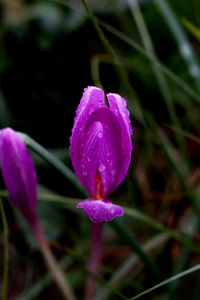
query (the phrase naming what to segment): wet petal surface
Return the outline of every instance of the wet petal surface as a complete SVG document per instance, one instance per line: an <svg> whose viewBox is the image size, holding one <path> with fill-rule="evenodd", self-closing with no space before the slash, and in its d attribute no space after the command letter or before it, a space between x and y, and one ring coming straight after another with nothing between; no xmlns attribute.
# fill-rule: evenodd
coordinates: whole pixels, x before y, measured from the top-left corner
<svg viewBox="0 0 200 300"><path fill-rule="evenodd" d="M110 221L114 219L115 217L119 217L123 216L124 212L122 208L120 206L116 205L111 202L107 200L103 200L86 199L78 204L77 207L83 209L89 217L91 221L96 223L106 221Z"/></svg>
<svg viewBox="0 0 200 300"><path fill-rule="evenodd" d="M0 153L1 167L5 184L11 199L21 212L28 221L32 222L35 217L36 213L37 195L37 181L36 172L32 161L26 146L24 142L16 132L10 128L6 128L1 131L0 136Z"/></svg>
<svg viewBox="0 0 200 300"><path fill-rule="evenodd" d="M132 132L129 116L129 112L126 106L126 100L117 94L108 94L107 96L109 107L105 104L104 93L101 89L94 87L89 87L85 90L78 107L70 140L70 154L75 172L81 182L93 198L97 200L102 199L106 199L120 184L126 175L130 163L132 148L131 136Z"/></svg>

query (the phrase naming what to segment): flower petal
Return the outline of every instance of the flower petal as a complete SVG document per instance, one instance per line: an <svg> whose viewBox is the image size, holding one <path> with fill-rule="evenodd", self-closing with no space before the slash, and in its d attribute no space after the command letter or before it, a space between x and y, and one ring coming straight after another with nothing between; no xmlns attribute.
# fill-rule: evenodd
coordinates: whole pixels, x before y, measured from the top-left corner
<svg viewBox="0 0 200 300"><path fill-rule="evenodd" d="M92 222L96 223L106 221L110 221L116 217L119 216L123 216L124 212L122 208L119 206L118 206L107 200L103 200L86 199L78 204L77 207L83 209L89 217Z"/></svg>
<svg viewBox="0 0 200 300"><path fill-rule="evenodd" d="M129 111L126 106L127 104L127 100L119 95L115 93L110 93L106 95L108 100L109 106L111 110L120 120L120 122L122 122L125 124L127 131L130 137L132 135L133 131L130 120L130 115Z"/></svg>
<svg viewBox="0 0 200 300"><path fill-rule="evenodd" d="M32 161L28 151L24 142L16 132L10 128L6 128L1 131L0 136L0 153L1 165L3 176L5 183L7 189L11 199L16 207L18 208L29 223L34 223L36 218L37 191L37 181L36 172Z"/></svg>
<svg viewBox="0 0 200 300"><path fill-rule="evenodd" d="M100 154L101 152L102 144L103 128L101 123L97 121L93 123L92 123L85 135L85 143L83 149L82 156L80 161L80 165L79 167L81 171L81 181L84 186L88 191L90 194L95 196L95 182L96 172Z"/></svg>
<svg viewBox="0 0 200 300"><path fill-rule="evenodd" d="M121 150L120 158L121 156L120 163L120 167L119 171L116 175L115 188L115 190L118 186L123 180L127 173L131 158L132 148L131 136L133 132L133 130L131 126L129 115L130 115L128 110L126 106L127 101L119 95L118 94L110 93L111 94L107 94L107 97L110 109L117 118L120 125L121 131L121 137L120 152Z"/></svg>
<svg viewBox="0 0 200 300"><path fill-rule="evenodd" d="M93 87L88 87L85 91L78 107L70 141L70 154L75 172L81 182L88 191L92 197L97 199L106 197L115 190L124 178L127 172L130 161L132 148L131 138L132 130L129 117L129 113L126 107L126 100L116 94L108 94L109 107L105 106L104 94L101 89ZM98 190L96 187L96 182L98 182ZM101 190L101 195L97 192Z"/></svg>
<svg viewBox="0 0 200 300"><path fill-rule="evenodd" d="M101 147L98 152L98 155L94 156L96 163L96 169L93 178L92 176L89 180L90 185L94 186L95 179L95 175L101 178L103 189L103 198L105 198L115 190L116 186L116 177L117 179L120 172L121 166L123 163L121 160L121 146L122 134L120 124L117 117L113 113L108 107L103 107L95 111L91 116L88 121L87 127L89 127L96 122L98 122L102 125L103 131L101 135ZM94 197L96 196L95 192L90 194ZM86 166L89 168L89 165ZM95 165L93 162L93 166Z"/></svg>
<svg viewBox="0 0 200 300"><path fill-rule="evenodd" d="M91 182L89 186L88 183L90 180L90 176L94 177L93 173L89 175L86 183L86 172L90 172L85 167L84 154L87 149L90 153L89 147L90 149L90 142L86 141L86 135L87 133L86 128L88 120L92 113L98 109L105 106L104 96L104 92L100 89L95 87L89 87L85 89L85 90L77 110L72 131L72 135L70 139L70 153L72 164L76 174L81 182L84 186L89 192L93 193L93 190L91 190ZM98 136L98 128L94 126L91 130L91 135L95 136L94 133L96 128ZM90 171L94 173L96 169L95 165L96 161L93 161L94 165L93 167L91 161L91 168L94 169ZM97 143L95 148L98 152L98 147ZM94 142L98 143L98 138ZM89 133L87 137L88 138Z"/></svg>

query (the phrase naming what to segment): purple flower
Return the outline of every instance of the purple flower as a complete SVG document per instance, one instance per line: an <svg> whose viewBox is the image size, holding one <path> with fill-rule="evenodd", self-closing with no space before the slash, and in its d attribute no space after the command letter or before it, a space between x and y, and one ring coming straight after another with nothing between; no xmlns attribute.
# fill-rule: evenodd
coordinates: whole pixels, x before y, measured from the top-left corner
<svg viewBox="0 0 200 300"><path fill-rule="evenodd" d="M85 90L77 110L72 131L72 135L70 139L70 155L75 172L81 182L90 194L91 198L85 200L77 205L78 208L82 208L88 215L92 222L111 221L114 217L123 215L123 209L107 200L108 196L118 187L126 175L130 163L132 148L131 136L132 134L132 129L129 117L129 112L126 107L126 100L119 95L111 93L106 95L108 101L109 107L105 104L105 96L102 89L94 87L88 87Z"/></svg>
<svg viewBox="0 0 200 300"><path fill-rule="evenodd" d="M14 204L20 211L29 224L33 228L31 229L36 229L37 225L36 207L37 203L37 181L36 172L32 161L26 146L24 142L20 137L12 128L6 128L1 131L0 136L0 155L1 167L3 176L7 190L11 199Z"/></svg>

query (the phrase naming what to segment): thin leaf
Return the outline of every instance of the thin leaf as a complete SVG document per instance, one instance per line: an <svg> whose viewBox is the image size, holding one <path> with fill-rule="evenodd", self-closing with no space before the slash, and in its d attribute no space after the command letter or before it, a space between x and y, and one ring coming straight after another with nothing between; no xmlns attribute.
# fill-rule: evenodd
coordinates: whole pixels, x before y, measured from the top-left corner
<svg viewBox="0 0 200 300"><path fill-rule="evenodd" d="M122 41L129 45L151 61L165 74L173 81L183 90L195 100L199 103L200 103L200 95L191 87L183 80L163 64L162 63L155 60L155 58L135 41L127 35L105 22L99 19L98 20L100 25L106 30L110 32ZM55 2L60 4L71 8L72 9L77 10L77 5L76 7L72 1L68 2L61 0L52 0ZM86 12L79 7L78 10L80 14L82 14L86 15Z"/></svg>
<svg viewBox="0 0 200 300"><path fill-rule="evenodd" d="M1 216L3 228L3 233L4 251L4 256L3 273L2 290L2 300L6 300L7 298L7 292L8 274L8 226L4 209L3 204L1 197L0 198L0 206Z"/></svg>
<svg viewBox="0 0 200 300"><path fill-rule="evenodd" d="M143 214L138 210L131 208L123 207L125 214L126 215L135 218L135 219L140 221L163 233L164 233L169 237L173 238L182 244L186 247L192 250L197 253L200 253L200 247L194 243L188 238L187 239L184 235L177 231L173 229L170 229L166 227L162 224L160 223L148 216Z"/></svg>
<svg viewBox="0 0 200 300"><path fill-rule="evenodd" d="M123 281L125 277L129 274L130 274L130 271L134 269L134 267L138 264L139 258L136 254L132 255L120 265L120 266L114 273L108 283L109 283L110 286L118 288L117 287L121 281ZM145 244L142 248L144 252L149 252L153 250L157 249L161 247L165 244L168 239L169 238L165 235L161 234L153 238ZM102 300L106 299L110 295L111 291L108 287L104 286L105 287L100 288L97 294L93 300Z"/></svg>
<svg viewBox="0 0 200 300"><path fill-rule="evenodd" d="M200 41L200 28L197 27L191 22L185 18L181 18L181 21L183 24L194 37Z"/></svg>
<svg viewBox="0 0 200 300"><path fill-rule="evenodd" d="M138 4L138 0L127 0L128 3L132 14L139 32L145 49L148 54L149 52L154 59L154 61L159 61L155 51L154 46L147 28L139 5ZM176 114L174 107L172 96L168 85L164 75L161 71L161 70L157 68L155 64L151 60L151 65L153 73L154 73L156 78L162 95L169 113L172 123L173 123L178 127L180 127L180 123ZM184 147L183 139L180 139L180 135L176 135L178 143L179 141L180 149Z"/></svg>
<svg viewBox="0 0 200 300"><path fill-rule="evenodd" d="M148 52L143 49L140 45L131 38L125 34L116 29L112 26L102 21L98 21L106 30L110 32L124 42L132 47L144 56L148 58L151 61L165 74L172 80L182 89L189 95L199 103L200 103L200 95L183 80L163 64L160 62L156 61L152 55Z"/></svg>
<svg viewBox="0 0 200 300"><path fill-rule="evenodd" d="M100 27L97 19L88 5L86 0L81 0L89 17L101 40L105 48L112 58L114 63L116 66L116 70L119 75L121 79L121 81L124 85L125 89L129 92L135 105L135 110L132 112L136 119L142 123L145 127L144 111L136 93L131 84L128 76L126 72L121 63L120 59L116 53L112 46Z"/></svg>
<svg viewBox="0 0 200 300"><path fill-rule="evenodd" d="M83 195L87 196L87 194L85 190L76 176L69 168L53 155L49 152L43 147L35 141L29 136L28 135L23 133L19 133L22 138L28 147L31 149L40 156L48 163L51 165L67 178L70 182L72 182L75 187L82 192Z"/></svg>
<svg viewBox="0 0 200 300"><path fill-rule="evenodd" d="M200 270L200 264L199 264L195 266L177 274L169 278L154 286L139 294L129 299L130 300L134 300L139 298L157 289L174 281L187 275L192 273L193 272Z"/></svg>
<svg viewBox="0 0 200 300"><path fill-rule="evenodd" d="M24 292L19 297L18 295L18 300L29 300L36 299L37 296L53 281L53 277L51 273L47 273L46 275L42 276L39 280L34 283L32 283L30 287ZM66 257L60 262L60 266L62 269L66 269L68 267L69 267L70 262L68 257Z"/></svg>
<svg viewBox="0 0 200 300"><path fill-rule="evenodd" d="M116 231L120 236L122 240L132 248L138 255L141 259L152 271L154 275L158 278L162 278L161 272L160 271L157 265L145 252L139 244L134 238L126 229L123 225L122 222L117 219L115 219L111 222L109 222L109 226L110 224Z"/></svg>
<svg viewBox="0 0 200 300"><path fill-rule="evenodd" d="M177 18L175 14L166 0L154 0L155 5L157 6L163 16L165 21L170 29L173 36L178 45L179 49L179 51L185 62L188 68L190 74L193 79L195 84L198 91L200 91L200 70L198 61L194 52L182 27Z"/></svg>

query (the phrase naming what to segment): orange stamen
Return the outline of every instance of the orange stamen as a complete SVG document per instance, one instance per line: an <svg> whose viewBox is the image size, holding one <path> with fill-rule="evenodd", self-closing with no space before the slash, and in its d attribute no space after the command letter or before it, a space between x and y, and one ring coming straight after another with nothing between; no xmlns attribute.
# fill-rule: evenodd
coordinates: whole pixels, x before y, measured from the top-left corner
<svg viewBox="0 0 200 300"><path fill-rule="evenodd" d="M97 200L103 199L103 185L101 177L99 173L98 171L95 177L95 194L94 199Z"/></svg>

